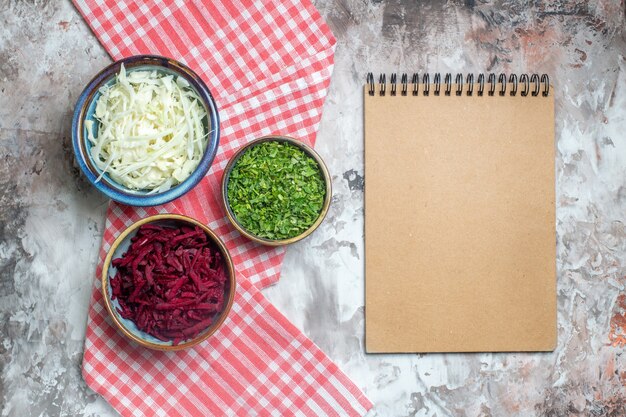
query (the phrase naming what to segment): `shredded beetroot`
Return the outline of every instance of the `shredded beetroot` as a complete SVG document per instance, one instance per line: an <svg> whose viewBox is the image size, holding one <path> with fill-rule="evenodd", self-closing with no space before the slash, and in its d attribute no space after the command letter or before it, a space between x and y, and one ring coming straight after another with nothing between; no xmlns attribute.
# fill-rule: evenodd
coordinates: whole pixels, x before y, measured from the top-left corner
<svg viewBox="0 0 626 417"><path fill-rule="evenodd" d="M178 229L147 224L140 227L132 240L128 251L111 263L117 268L117 272L110 282L112 290L112 299L117 299L120 306L117 310L121 316L134 322L139 329L163 341L173 341L174 346L185 340L194 338L208 327L222 310L228 283L222 255L204 231L198 227L183 226Z"/></svg>

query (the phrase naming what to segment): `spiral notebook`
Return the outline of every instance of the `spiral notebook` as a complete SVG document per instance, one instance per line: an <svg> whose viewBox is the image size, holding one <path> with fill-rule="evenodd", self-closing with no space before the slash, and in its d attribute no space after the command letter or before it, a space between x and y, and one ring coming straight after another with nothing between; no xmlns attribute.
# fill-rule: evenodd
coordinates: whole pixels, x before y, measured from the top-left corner
<svg viewBox="0 0 626 417"><path fill-rule="evenodd" d="M416 74L375 78L369 73L364 90L365 162L366 349L370 352L452 352L551 351L556 345L555 188L554 157L554 102L547 75L488 75Z"/></svg>

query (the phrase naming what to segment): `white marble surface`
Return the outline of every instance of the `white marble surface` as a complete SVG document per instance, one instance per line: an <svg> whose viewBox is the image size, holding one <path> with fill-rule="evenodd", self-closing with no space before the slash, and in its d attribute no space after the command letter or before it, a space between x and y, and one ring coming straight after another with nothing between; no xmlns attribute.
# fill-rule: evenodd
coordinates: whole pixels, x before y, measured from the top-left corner
<svg viewBox="0 0 626 417"><path fill-rule="evenodd" d="M316 0L316 4L338 39L335 69L316 146L333 173L334 199L328 218L314 236L289 248L280 282L264 292L271 301L345 370L376 404L372 416L492 416L626 416L626 357L623 346L611 346L609 334L626 312L619 308L618 297L626 294L626 8L623 2L603 0L592 4L575 0L551 2L499 1L412 1ZM366 71L548 72L555 82L556 104L558 279L558 348L553 354L365 355L363 348L363 304L362 85ZM2 416L115 416L115 412L83 384L80 369L87 310L107 202L82 179L73 164L69 135L70 116L77 96L91 76L110 61L69 1L0 0L0 412Z"/></svg>

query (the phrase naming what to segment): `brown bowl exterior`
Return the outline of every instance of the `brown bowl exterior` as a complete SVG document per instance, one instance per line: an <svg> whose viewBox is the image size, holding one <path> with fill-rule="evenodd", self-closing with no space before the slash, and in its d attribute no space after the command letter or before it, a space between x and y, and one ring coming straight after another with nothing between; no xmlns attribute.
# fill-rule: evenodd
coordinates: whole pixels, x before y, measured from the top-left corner
<svg viewBox="0 0 626 417"><path fill-rule="evenodd" d="M233 304L236 287L235 269L230 255L226 247L220 238L209 228L200 222L192 218L186 216L174 214L161 214L148 217L140 220L136 222L123 231L115 240L110 249L104 262L101 279L102 283L102 293L106 307L115 325L120 332L133 341L143 346L151 349L167 351L175 351L185 349L197 345L212 336L223 323L227 317ZM224 258L228 271L229 292L228 298L222 311L215 322L211 325L209 331L196 338L177 345L159 345L140 338L128 330L113 311L114 308L107 292L109 276L109 270L113 255L120 244L127 236L142 225L161 220L168 220L188 223L202 228L218 247Z"/></svg>
<svg viewBox="0 0 626 417"><path fill-rule="evenodd" d="M269 135L254 140L239 149L230 159L224 171L221 184L222 196L222 203L227 216L232 225L244 236L249 239L258 243L269 246L282 246L292 244L305 238L315 231L325 218L327 214L332 196L332 183L330 175L324 162L317 152L309 146L294 138L285 136L273 135ZM247 231L237 220L228 202L227 189L229 176L237 160L245 151L258 144L272 141L276 141L289 143L299 148L315 160L320 168L325 183L326 193L323 205L320 213L316 221L306 231L301 234L291 238L278 240L272 240L257 236Z"/></svg>

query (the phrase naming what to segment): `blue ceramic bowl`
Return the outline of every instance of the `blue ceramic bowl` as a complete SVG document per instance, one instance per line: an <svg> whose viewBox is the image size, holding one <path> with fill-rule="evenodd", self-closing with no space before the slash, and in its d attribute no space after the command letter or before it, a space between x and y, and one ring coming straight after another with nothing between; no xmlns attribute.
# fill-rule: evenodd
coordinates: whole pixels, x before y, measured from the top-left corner
<svg viewBox="0 0 626 417"><path fill-rule="evenodd" d="M135 223L122 232L114 242L105 259L101 278L103 298L107 309L115 325L121 333L137 343L148 348L160 350L181 350L195 345L207 339L220 327L227 317L234 300L236 282L234 268L230 254L224 244L211 229L194 219L184 216L172 214L162 214L145 218ZM216 313L212 324L195 338L186 340L177 345L173 345L172 341L163 341L139 329L133 321L122 317L117 310L120 306L118 301L112 299L112 289L109 280L117 274L117 269L112 264L112 260L121 257L129 248L131 239L135 236L139 227L148 223L167 227L196 226L202 228L221 253L225 264L228 277L225 289L224 306L221 312Z"/></svg>
<svg viewBox="0 0 626 417"><path fill-rule="evenodd" d="M88 84L80 96L76 105L72 122L72 140L75 156L80 168L90 182L100 191L113 200L124 204L136 206L151 206L163 204L179 197L191 190L207 173L215 157L219 142L219 116L215 102L207 86L198 75L185 65L172 59L158 56L143 55L125 58L110 65L97 74ZM90 154L91 143L87 139L87 129L84 122L90 120L94 121L94 136L97 132L98 122L94 117L94 113L97 101L100 96L100 87L115 82L115 76L120 70L122 63L128 73L137 70L156 70L163 73L181 76L186 79L201 99L207 113L205 120L205 128L209 133L205 153L196 168L189 177L179 184L164 192L149 194L147 190L132 190L114 181L106 173L100 181L95 182L101 173L94 163Z"/></svg>

